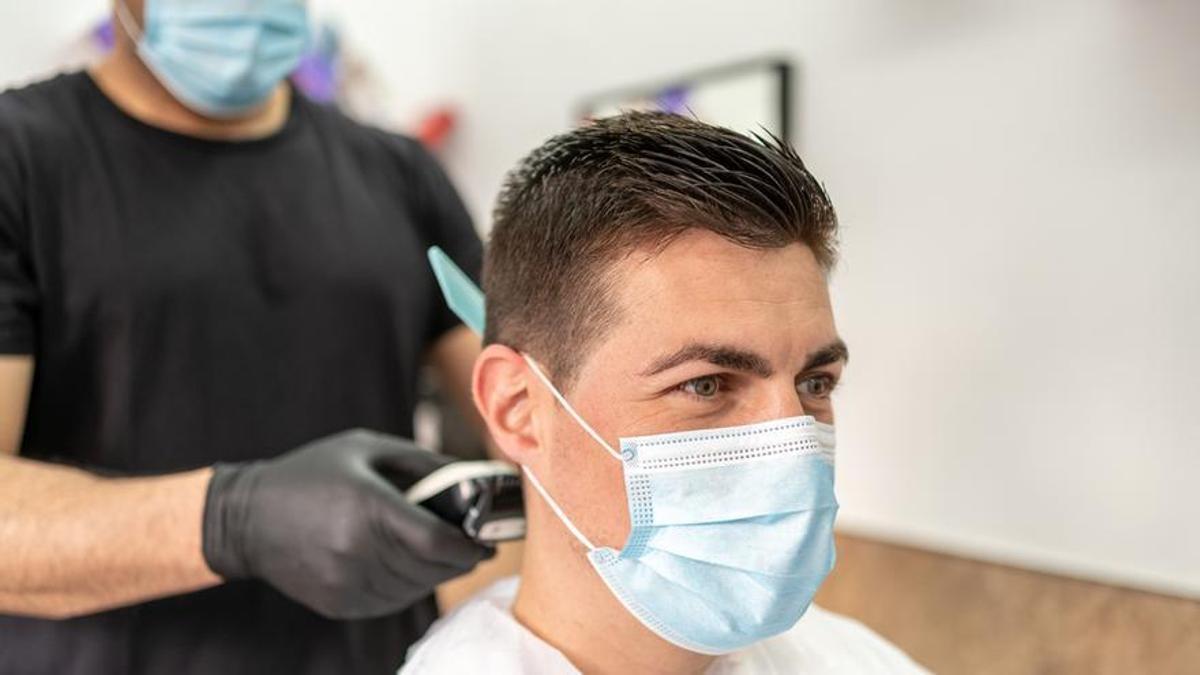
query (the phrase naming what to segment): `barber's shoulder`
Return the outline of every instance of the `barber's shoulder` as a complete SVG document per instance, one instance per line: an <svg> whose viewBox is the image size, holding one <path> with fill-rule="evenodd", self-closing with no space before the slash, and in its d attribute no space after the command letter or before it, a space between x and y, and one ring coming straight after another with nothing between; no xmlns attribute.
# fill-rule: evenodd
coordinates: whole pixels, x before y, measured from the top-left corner
<svg viewBox="0 0 1200 675"><path fill-rule="evenodd" d="M399 132L388 130L354 118L334 104L317 102L300 95L299 103L305 114L319 127L340 137L341 141L352 145L360 150L405 157L427 154L423 146L417 139Z"/></svg>
<svg viewBox="0 0 1200 675"><path fill-rule="evenodd" d="M399 132L388 130L356 120L332 106L305 100L304 104L307 114L322 135L335 139L338 149L348 152L347 157L371 179L384 181L393 186L397 184L418 186L429 173L441 171L439 163L418 139Z"/></svg>
<svg viewBox="0 0 1200 675"><path fill-rule="evenodd" d="M56 75L50 78L9 87L0 92L0 125L7 130L14 128L35 128L54 124L64 114L79 107L79 100L85 93L88 75L84 70Z"/></svg>
<svg viewBox="0 0 1200 675"><path fill-rule="evenodd" d="M52 161L78 152L79 132L85 125L90 99L87 89L91 84L85 71L76 71L0 91L0 162L12 173L23 167L26 172L34 162Z"/></svg>
<svg viewBox="0 0 1200 675"><path fill-rule="evenodd" d="M18 228L3 234L22 240L29 239L29 233L19 228L27 226L22 216L30 178L40 167L73 162L77 156L79 143L77 132L81 125L80 101L84 94L86 72L57 75L49 79L10 88L0 92L0 227Z"/></svg>

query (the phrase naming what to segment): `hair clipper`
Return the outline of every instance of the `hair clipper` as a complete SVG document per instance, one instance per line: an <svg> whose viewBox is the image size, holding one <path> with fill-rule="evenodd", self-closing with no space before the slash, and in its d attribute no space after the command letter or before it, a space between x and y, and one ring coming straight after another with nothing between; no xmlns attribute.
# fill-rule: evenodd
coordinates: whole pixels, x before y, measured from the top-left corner
<svg viewBox="0 0 1200 675"><path fill-rule="evenodd" d="M523 538L526 530L520 474L516 469L507 463L492 460L455 462L445 465L414 484L406 493L408 501L429 510L448 523L458 526L471 538L483 544L490 544Z"/></svg>

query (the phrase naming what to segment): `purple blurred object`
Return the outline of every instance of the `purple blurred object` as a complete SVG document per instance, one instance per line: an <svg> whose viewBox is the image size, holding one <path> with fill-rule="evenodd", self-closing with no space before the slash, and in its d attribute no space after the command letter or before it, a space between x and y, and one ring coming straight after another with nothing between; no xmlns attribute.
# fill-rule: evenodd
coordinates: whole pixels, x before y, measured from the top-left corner
<svg viewBox="0 0 1200 675"><path fill-rule="evenodd" d="M319 102L326 103L336 101L339 89L339 61L340 43L336 30L331 26L322 24L315 35L311 48L303 57L291 77L293 84L310 99Z"/></svg>
<svg viewBox="0 0 1200 675"><path fill-rule="evenodd" d="M661 111L677 114L686 114L690 111L688 104L689 90L687 86L670 87L662 91L656 96L656 103Z"/></svg>
<svg viewBox="0 0 1200 675"><path fill-rule="evenodd" d="M309 52L303 56L295 71L291 74L291 79L294 85L310 99L319 102L326 103L334 101L337 96L337 83L335 59L330 58L325 55L314 52Z"/></svg>
<svg viewBox="0 0 1200 675"><path fill-rule="evenodd" d="M106 19L95 26L91 33L91 39L105 52L112 49L115 40L114 31L114 27L111 20Z"/></svg>

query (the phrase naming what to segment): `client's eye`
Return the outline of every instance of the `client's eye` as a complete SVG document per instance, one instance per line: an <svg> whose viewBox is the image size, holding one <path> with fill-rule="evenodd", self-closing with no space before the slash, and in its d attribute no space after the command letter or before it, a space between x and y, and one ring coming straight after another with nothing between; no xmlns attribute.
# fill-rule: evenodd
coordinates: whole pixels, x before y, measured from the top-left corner
<svg viewBox="0 0 1200 675"><path fill-rule="evenodd" d="M722 389L722 385L720 377L713 375L708 375L689 380L683 383L680 387L684 392L700 398L711 398L717 395Z"/></svg>
<svg viewBox="0 0 1200 675"><path fill-rule="evenodd" d="M803 397L822 399L829 397L836 387L837 381L831 375L821 374L806 378L797 383L797 391Z"/></svg>

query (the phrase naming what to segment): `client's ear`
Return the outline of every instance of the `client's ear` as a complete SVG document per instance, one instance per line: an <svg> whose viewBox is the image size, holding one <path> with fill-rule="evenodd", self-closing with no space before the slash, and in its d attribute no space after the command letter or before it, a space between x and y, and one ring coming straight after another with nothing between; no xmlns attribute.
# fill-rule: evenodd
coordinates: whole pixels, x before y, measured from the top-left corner
<svg viewBox="0 0 1200 675"><path fill-rule="evenodd" d="M520 353L507 346L492 344L485 347L476 360L473 373L472 390L474 402L496 445L510 460L518 464L526 464L532 461L539 445L534 426L533 403L530 397L529 382L530 374Z"/></svg>

